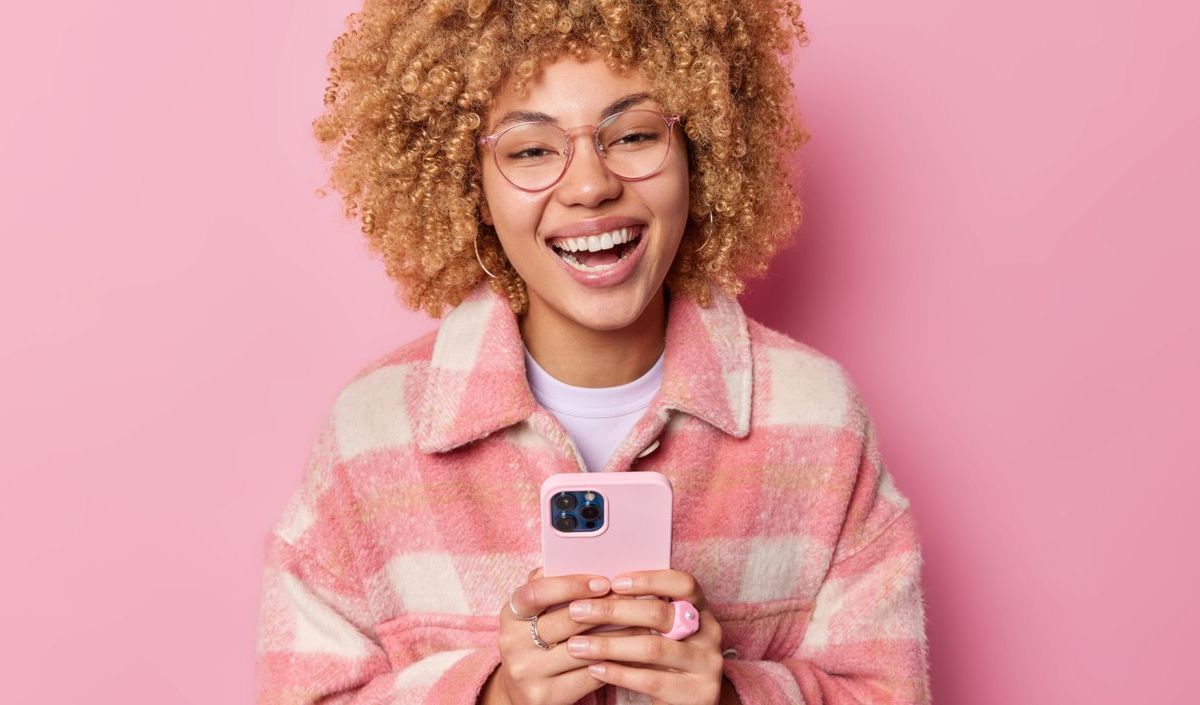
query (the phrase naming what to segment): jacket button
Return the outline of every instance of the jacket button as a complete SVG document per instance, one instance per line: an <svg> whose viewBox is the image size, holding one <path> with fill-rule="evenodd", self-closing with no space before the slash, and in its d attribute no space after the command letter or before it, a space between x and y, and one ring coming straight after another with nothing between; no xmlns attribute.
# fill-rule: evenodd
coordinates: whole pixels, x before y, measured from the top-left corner
<svg viewBox="0 0 1200 705"><path fill-rule="evenodd" d="M656 438L653 442L635 456L638 458L641 458L646 456L655 451L660 445L660 441Z"/></svg>
<svg viewBox="0 0 1200 705"><path fill-rule="evenodd" d="M736 648L730 648L723 651L722 654L723 658L736 659L738 656L738 652Z"/></svg>

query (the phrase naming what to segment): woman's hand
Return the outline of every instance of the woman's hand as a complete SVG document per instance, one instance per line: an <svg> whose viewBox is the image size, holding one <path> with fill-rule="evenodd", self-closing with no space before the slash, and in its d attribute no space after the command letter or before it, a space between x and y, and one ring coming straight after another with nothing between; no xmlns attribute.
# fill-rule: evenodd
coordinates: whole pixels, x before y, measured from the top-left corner
<svg viewBox="0 0 1200 705"><path fill-rule="evenodd" d="M485 687L484 702L492 702L488 697L493 683L512 705L571 705L589 693L603 686L604 682L593 677L586 667L594 661L577 658L568 653L564 643L549 650L542 649L533 641L529 622L518 619L512 612L507 594L501 607L498 643L501 654L501 663ZM539 615L536 623L539 637L549 645L561 642L594 626L572 620L565 605L573 600L590 597L596 603L638 601L609 594L609 582L602 576L581 574L543 578L542 568L531 571L526 583L512 593L512 604L523 615ZM629 635L650 633L646 628L630 628L609 633ZM593 587L588 584L593 580L598 581Z"/></svg>
<svg viewBox="0 0 1200 705"><path fill-rule="evenodd" d="M651 696L655 705L715 705L722 701L723 685L726 698L737 696L721 677L724 659L720 649L722 627L709 609L701 587L691 574L677 570L658 570L631 573L615 577L612 591L623 596L653 595L691 602L700 613L700 626L697 632L679 642L657 634L625 635L621 632L569 638L567 651L577 658L603 660L587 669L597 679ZM664 633L671 630L674 620L674 609L667 601L643 599L620 600L576 598L571 607L586 607L586 613L569 612L581 628L602 623L648 628ZM630 579L629 587L622 587L619 581L623 576Z"/></svg>

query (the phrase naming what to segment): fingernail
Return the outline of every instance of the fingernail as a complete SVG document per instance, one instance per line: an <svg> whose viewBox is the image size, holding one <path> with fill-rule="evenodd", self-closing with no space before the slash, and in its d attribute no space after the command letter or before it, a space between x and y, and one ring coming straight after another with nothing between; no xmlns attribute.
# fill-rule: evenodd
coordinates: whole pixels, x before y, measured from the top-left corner
<svg viewBox="0 0 1200 705"><path fill-rule="evenodd" d="M627 577L619 578L612 581L612 587L615 589L630 589L632 586L632 579Z"/></svg>
<svg viewBox="0 0 1200 705"><path fill-rule="evenodd" d="M605 666L602 664L593 664L588 667L589 672L594 675L601 676L605 674L606 670Z"/></svg>
<svg viewBox="0 0 1200 705"><path fill-rule="evenodd" d="M582 654L586 653L590 645L590 641L586 638L578 637L573 637L567 642L568 651L573 654Z"/></svg>
<svg viewBox="0 0 1200 705"><path fill-rule="evenodd" d="M591 613L591 605L586 602L572 602L569 607L569 614L573 617L584 617Z"/></svg>
<svg viewBox="0 0 1200 705"><path fill-rule="evenodd" d="M602 592L608 589L607 581L601 578L595 578L589 581L588 585L591 591L596 592Z"/></svg>

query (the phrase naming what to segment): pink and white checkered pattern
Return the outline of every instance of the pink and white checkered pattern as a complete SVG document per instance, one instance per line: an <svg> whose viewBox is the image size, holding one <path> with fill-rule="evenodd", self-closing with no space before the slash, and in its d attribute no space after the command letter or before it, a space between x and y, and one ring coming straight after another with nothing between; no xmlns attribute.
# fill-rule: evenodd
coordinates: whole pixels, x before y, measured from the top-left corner
<svg viewBox="0 0 1200 705"><path fill-rule="evenodd" d="M483 684L501 660L496 643L499 613L509 594L540 561L537 492L548 474L583 471L576 448L555 418L535 402L528 387L517 320L503 297L483 283L432 332L367 365L342 388L313 447L302 481L267 541L258 653L258 705L448 703L475 704ZM719 294L707 310L683 297L670 298L663 387L604 469L610 472L654 470L669 476L675 489L673 566L696 576L722 628L726 675L746 705L930 702L919 539L912 515L881 460L874 426L843 368L819 351L746 318L737 300ZM608 685L580 701L589 705L650 702L642 695Z"/></svg>

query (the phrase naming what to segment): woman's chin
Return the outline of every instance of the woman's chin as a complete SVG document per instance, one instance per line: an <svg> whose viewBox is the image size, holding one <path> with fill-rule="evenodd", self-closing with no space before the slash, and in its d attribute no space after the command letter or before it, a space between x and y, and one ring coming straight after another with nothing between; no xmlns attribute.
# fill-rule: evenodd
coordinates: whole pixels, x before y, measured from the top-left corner
<svg viewBox="0 0 1200 705"><path fill-rule="evenodd" d="M566 308L567 315L579 325L595 331L611 331L624 329L636 323L643 314L654 294L644 294L640 287L623 287L618 290L575 292Z"/></svg>
<svg viewBox="0 0 1200 705"><path fill-rule="evenodd" d="M554 272L540 280L549 286L529 286L531 306L545 307L556 312L557 317L568 319L577 326L595 331L612 331L624 329L634 324L645 314L647 306L654 300L657 288L651 284L655 277L645 266L650 263L644 260L631 276L617 284L610 286L589 286L570 277L563 277L561 271Z"/></svg>

